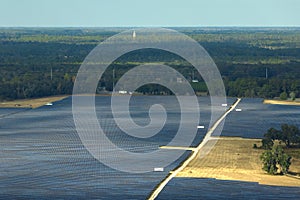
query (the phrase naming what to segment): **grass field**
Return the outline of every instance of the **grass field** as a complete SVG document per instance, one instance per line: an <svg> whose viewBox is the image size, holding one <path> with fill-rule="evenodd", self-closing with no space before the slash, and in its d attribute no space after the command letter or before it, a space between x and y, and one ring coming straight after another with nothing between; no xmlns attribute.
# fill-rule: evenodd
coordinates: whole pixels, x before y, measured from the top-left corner
<svg viewBox="0 0 300 200"><path fill-rule="evenodd" d="M285 105L293 105L300 106L300 101L296 101L282 100L264 100L264 104L270 104Z"/></svg>
<svg viewBox="0 0 300 200"><path fill-rule="evenodd" d="M30 99L15 100L13 101L0 102L0 108L37 108L43 106L48 103L52 103L63 99L67 97L69 97L65 95L63 96L56 96L40 98Z"/></svg>
<svg viewBox="0 0 300 200"><path fill-rule="evenodd" d="M202 158L198 158L201 156L201 151L194 160L191 161L188 166L177 175L177 177L209 178L213 178L225 180L237 180L241 181L258 182L259 184L285 186L300 186L300 180L294 177L282 176L276 176L270 175L263 171L261 162L259 158L264 149L254 149L252 144L256 143L259 147L261 144L261 139L248 139L228 137L221 137L209 154ZM300 173L300 157L294 156L290 170L292 173ZM288 153L299 155L299 149L293 149L285 151ZM204 151L212 141L208 141L208 144L203 147L202 151Z"/></svg>

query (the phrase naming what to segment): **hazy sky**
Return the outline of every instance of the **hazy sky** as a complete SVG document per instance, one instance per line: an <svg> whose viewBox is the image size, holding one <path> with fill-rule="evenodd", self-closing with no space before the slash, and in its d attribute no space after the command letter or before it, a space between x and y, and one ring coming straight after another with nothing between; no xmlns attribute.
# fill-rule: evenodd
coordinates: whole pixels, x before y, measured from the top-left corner
<svg viewBox="0 0 300 200"><path fill-rule="evenodd" d="M124 26L300 26L300 0L0 0L0 26L95 26L99 27Z"/></svg>

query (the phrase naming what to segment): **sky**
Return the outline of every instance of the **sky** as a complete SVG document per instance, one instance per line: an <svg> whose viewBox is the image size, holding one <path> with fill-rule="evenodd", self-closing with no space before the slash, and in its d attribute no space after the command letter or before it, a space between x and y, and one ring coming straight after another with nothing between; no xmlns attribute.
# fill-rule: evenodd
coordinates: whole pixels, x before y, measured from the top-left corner
<svg viewBox="0 0 300 200"><path fill-rule="evenodd" d="M5 27L124 27L128 26L133 27L153 27L200 26L300 26L300 0L0 0L0 26Z"/></svg>

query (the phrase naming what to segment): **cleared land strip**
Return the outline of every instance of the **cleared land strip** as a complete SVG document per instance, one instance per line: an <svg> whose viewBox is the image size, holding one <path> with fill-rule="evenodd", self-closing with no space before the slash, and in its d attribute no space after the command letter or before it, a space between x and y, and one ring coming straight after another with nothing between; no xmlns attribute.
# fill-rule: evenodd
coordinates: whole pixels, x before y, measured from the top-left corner
<svg viewBox="0 0 300 200"><path fill-rule="evenodd" d="M54 102L59 101L68 97L69 96L66 95L62 96L55 96L47 97L32 99L24 99L16 100L12 101L0 102L0 108L37 108L43 106L48 103L50 103L49 104Z"/></svg>
<svg viewBox="0 0 300 200"><path fill-rule="evenodd" d="M235 109L235 108L241 100L239 97L232 106L222 115L208 131L206 134L206 135L202 141L185 161L177 168L173 171L169 172L169 173L165 179L155 188L148 198L150 200L151 200L155 199L167 184L167 183L181 171L196 157L201 148L210 140L211 140L211 136L214 131L222 121L231 111Z"/></svg>
<svg viewBox="0 0 300 200"><path fill-rule="evenodd" d="M300 101L296 101L280 100L264 100L263 104L264 103L265 104L269 104L284 105L289 105L300 106Z"/></svg>

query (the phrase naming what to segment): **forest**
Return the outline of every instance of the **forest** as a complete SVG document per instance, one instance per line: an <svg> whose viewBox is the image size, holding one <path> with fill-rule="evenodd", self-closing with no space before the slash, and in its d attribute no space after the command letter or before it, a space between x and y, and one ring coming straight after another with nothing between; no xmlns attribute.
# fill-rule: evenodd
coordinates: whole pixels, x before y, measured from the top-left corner
<svg viewBox="0 0 300 200"><path fill-rule="evenodd" d="M226 28L202 28L173 28L190 36L206 49L215 62L222 76L228 96L243 97L255 97L268 98L295 99L300 97L300 28ZM7 100L48 96L66 94L71 94L78 69L85 58L96 45L113 35L126 29L116 28L0 28L0 100ZM191 84L197 94L202 95L208 95L206 86L201 76L189 63L179 56L165 51L154 49L142 49L142 50L130 52L120 57L112 63L102 77L98 84L97 93L109 93L113 88L113 84L126 72L133 67L150 62L159 62L170 66L179 71ZM137 90L144 94L166 95L173 94L167 88L157 85L145 85Z"/></svg>

